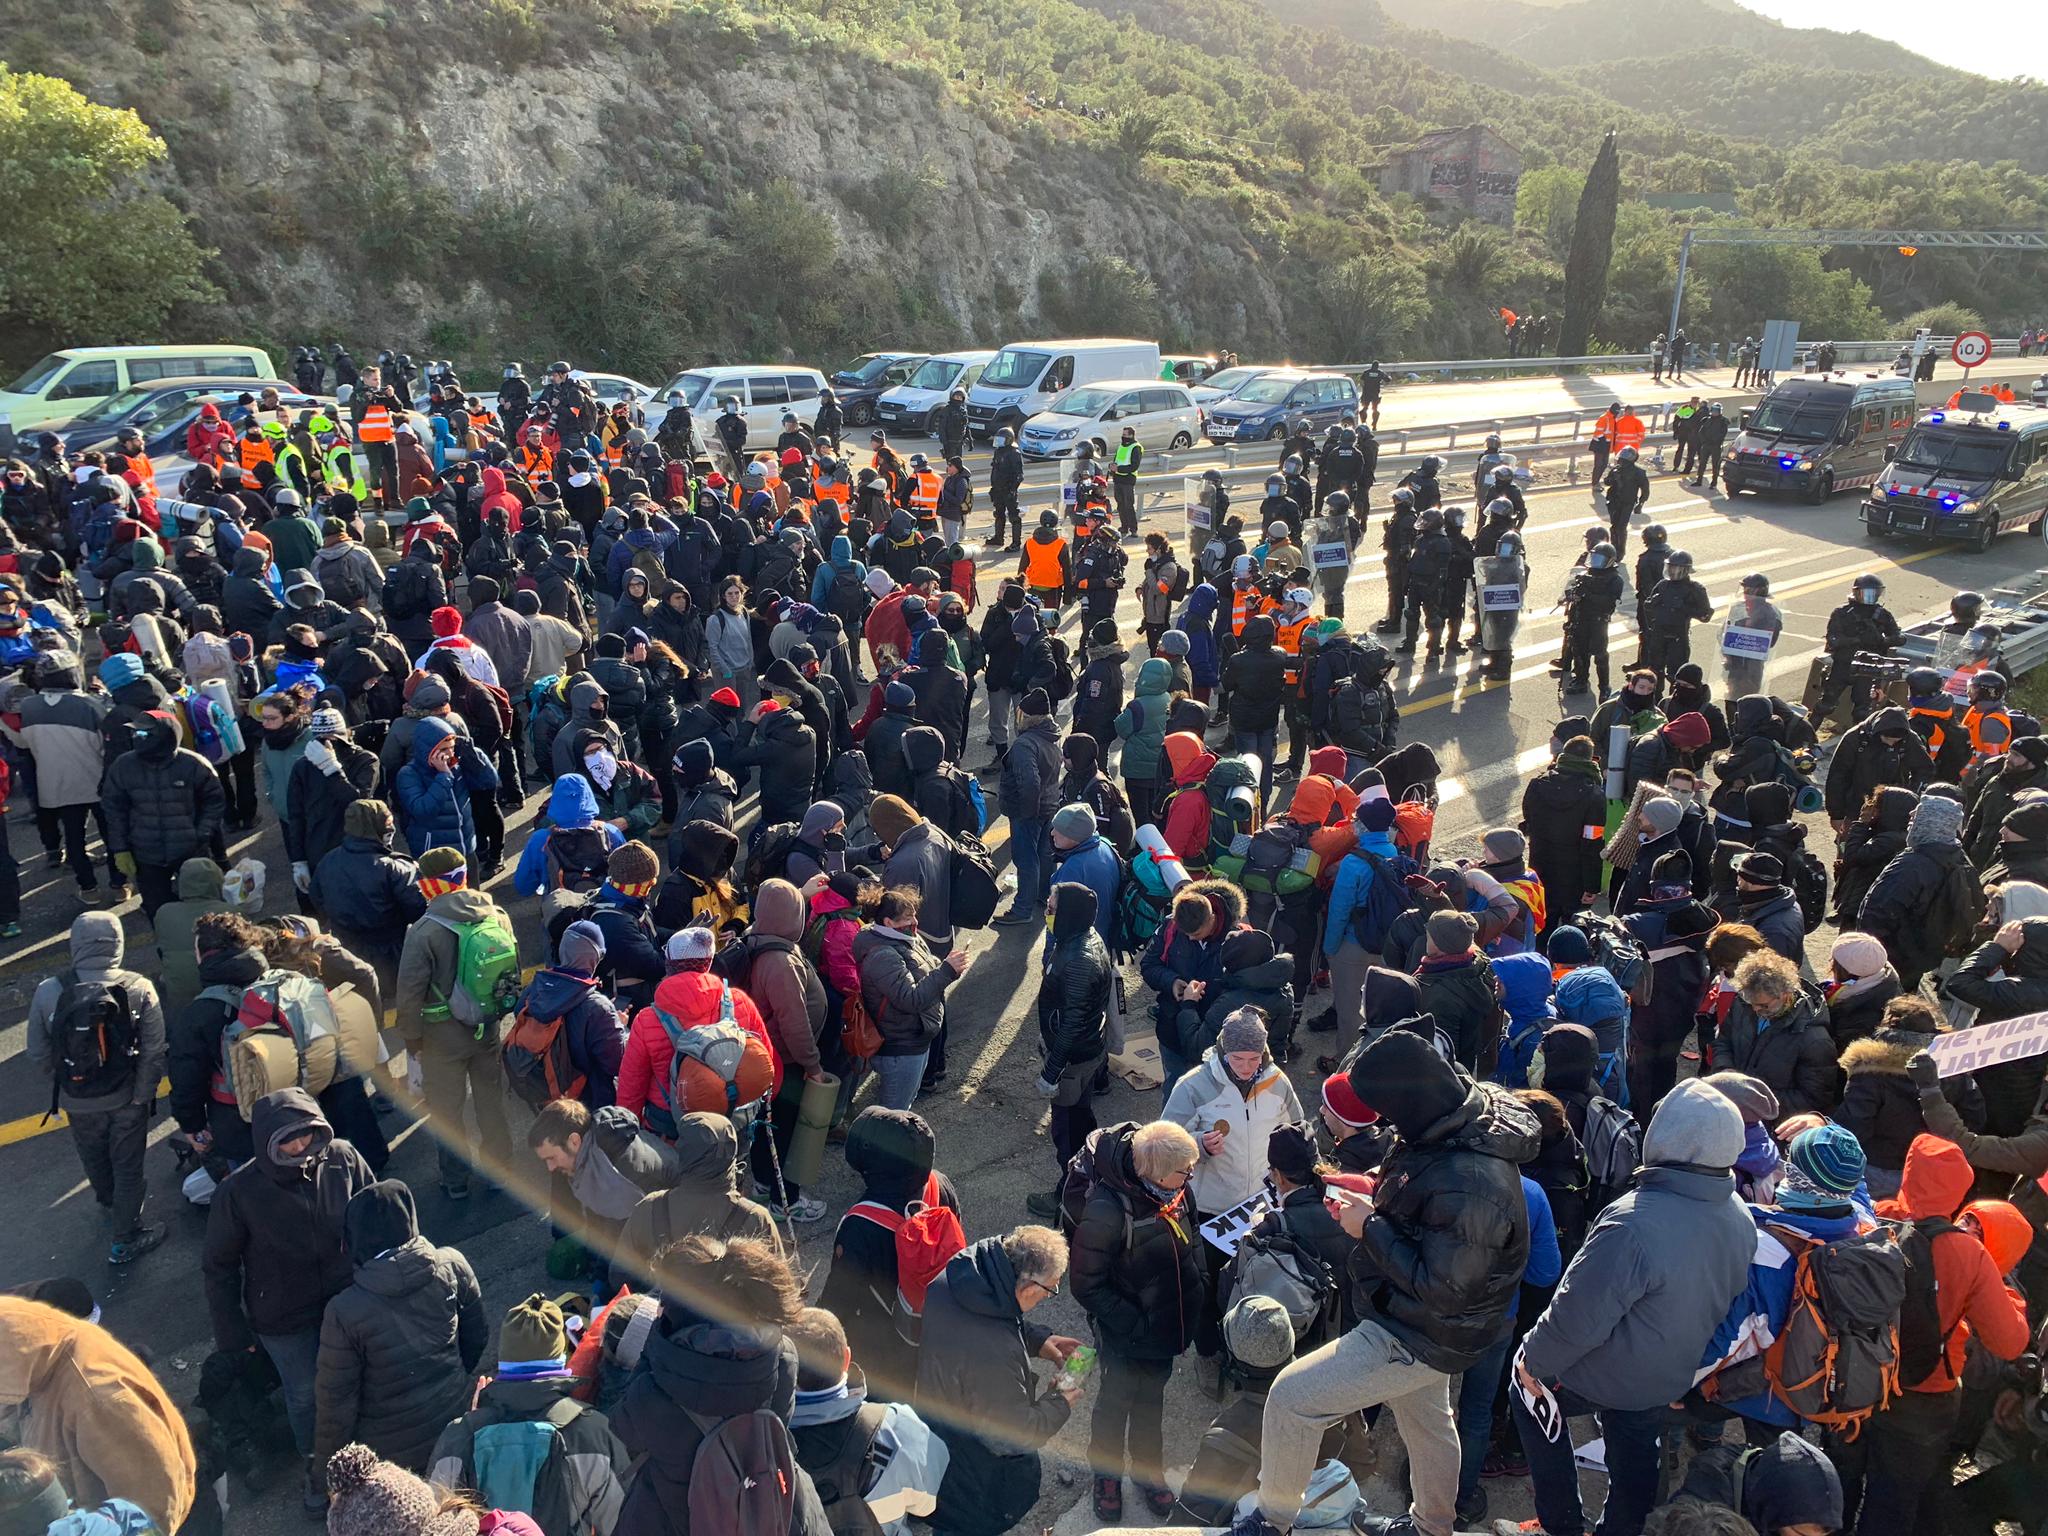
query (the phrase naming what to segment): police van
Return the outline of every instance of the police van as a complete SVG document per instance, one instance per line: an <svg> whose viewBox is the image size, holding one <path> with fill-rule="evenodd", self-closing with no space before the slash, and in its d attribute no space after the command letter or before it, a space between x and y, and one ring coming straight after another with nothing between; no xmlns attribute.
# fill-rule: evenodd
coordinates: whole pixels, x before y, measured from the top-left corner
<svg viewBox="0 0 2048 1536"><path fill-rule="evenodd" d="M2005 402L1988 393L1963 392L1946 407L1925 413L1892 455L1862 509L1862 520L1874 536L1904 535L1965 541L1981 553L1999 533L2019 528L2039 531L2048 523L2048 407Z"/></svg>
<svg viewBox="0 0 2048 1536"><path fill-rule="evenodd" d="M1898 446L1913 424L1917 406L1912 380L1895 376L1870 374L1859 379L1797 378L1777 383L1760 403L1742 413L1739 430L1723 452L1723 482L1731 497L1743 491L1791 493L1819 505L1836 491L1872 486L1884 466L1887 449Z"/></svg>

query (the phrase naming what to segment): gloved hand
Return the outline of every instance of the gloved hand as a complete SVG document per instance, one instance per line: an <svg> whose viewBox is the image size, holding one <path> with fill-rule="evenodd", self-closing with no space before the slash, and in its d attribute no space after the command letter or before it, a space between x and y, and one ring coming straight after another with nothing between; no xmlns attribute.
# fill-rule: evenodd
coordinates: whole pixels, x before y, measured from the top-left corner
<svg viewBox="0 0 2048 1536"><path fill-rule="evenodd" d="M1907 1073L1915 1086L1922 1094L1940 1091L1940 1076L1939 1065L1930 1054L1923 1050L1915 1053L1907 1062Z"/></svg>
<svg viewBox="0 0 2048 1536"><path fill-rule="evenodd" d="M1040 1096L1048 1100L1054 1098L1058 1091L1058 1081L1050 1081L1042 1076L1037 1081L1035 1086Z"/></svg>
<svg viewBox="0 0 2048 1536"><path fill-rule="evenodd" d="M294 861L291 866L293 883L297 891L303 894L309 891L311 874L309 865L303 861Z"/></svg>
<svg viewBox="0 0 2048 1536"><path fill-rule="evenodd" d="M326 740L316 738L308 742L304 754L305 759L313 764L324 774L331 775L339 772L341 764Z"/></svg>
<svg viewBox="0 0 2048 1536"><path fill-rule="evenodd" d="M121 852L116 854L114 860L116 868L128 879L133 880L137 878L137 861L132 852Z"/></svg>

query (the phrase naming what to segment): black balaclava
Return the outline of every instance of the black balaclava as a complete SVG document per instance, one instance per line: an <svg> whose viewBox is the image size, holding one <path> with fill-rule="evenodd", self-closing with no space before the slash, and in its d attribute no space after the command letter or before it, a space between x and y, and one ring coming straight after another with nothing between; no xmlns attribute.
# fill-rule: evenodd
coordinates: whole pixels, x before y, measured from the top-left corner
<svg viewBox="0 0 2048 1536"><path fill-rule="evenodd" d="M1395 1126L1405 1140L1414 1141L1463 1105L1469 1090L1455 1068L1438 1054L1430 1040L1406 1029L1390 1029L1367 1045L1349 1069L1349 1082L1362 1101Z"/></svg>

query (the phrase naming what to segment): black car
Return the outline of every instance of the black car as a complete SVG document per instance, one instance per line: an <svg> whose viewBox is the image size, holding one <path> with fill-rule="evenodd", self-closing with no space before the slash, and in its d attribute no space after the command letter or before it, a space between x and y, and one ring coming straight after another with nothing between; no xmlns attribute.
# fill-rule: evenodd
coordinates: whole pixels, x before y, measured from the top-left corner
<svg viewBox="0 0 2048 1536"><path fill-rule="evenodd" d="M930 354L903 352L878 352L861 355L830 376L830 384L841 407L847 426L869 426L875 421L875 404L882 393L906 382Z"/></svg>
<svg viewBox="0 0 2048 1536"><path fill-rule="evenodd" d="M63 440L67 452L74 456L87 450L111 448L118 434L130 428L138 429L147 440L161 438L169 425L176 423L180 430L195 416L200 401L210 397L226 408L243 393L260 394L266 388L276 389L287 401L311 399L300 394L295 385L282 380L204 376L187 376L153 381L122 390L75 417L52 428Z"/></svg>

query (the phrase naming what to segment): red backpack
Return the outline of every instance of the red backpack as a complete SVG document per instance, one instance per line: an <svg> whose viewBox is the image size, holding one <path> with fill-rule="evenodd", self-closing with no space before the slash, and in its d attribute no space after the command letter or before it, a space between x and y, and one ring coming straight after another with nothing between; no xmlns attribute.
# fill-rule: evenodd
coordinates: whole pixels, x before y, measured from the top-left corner
<svg viewBox="0 0 2048 1536"><path fill-rule="evenodd" d="M859 1201L849 1208L848 1215L861 1217L893 1233L897 1268L897 1292L894 1310L898 1335L910 1343L918 1343L925 1299L929 1286L943 1271L949 1260L966 1247L964 1232L955 1211L941 1204L937 1173L928 1176L921 1201L913 1201L902 1215L874 1201Z"/></svg>

